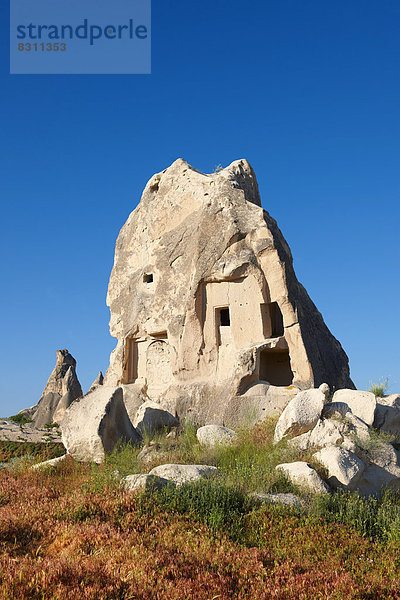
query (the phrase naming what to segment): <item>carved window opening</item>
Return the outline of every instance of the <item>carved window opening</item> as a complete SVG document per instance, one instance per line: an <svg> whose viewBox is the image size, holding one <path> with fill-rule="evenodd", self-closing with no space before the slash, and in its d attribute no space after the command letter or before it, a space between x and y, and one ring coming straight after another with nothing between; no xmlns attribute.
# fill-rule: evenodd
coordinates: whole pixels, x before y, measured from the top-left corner
<svg viewBox="0 0 400 600"><path fill-rule="evenodd" d="M284 335L284 326L282 313L279 306L277 302L274 302L266 304L261 304L261 316L262 320L264 337L269 338L280 337Z"/></svg>
<svg viewBox="0 0 400 600"><path fill-rule="evenodd" d="M293 373L291 368L289 352L286 350L275 350L268 349L260 351L259 362L259 380L268 382L272 385L279 386L288 386L292 384L293 378Z"/></svg>
<svg viewBox="0 0 400 600"><path fill-rule="evenodd" d="M230 326L230 313L229 308L221 308L220 310L219 308L220 320L220 325L223 326Z"/></svg>
<svg viewBox="0 0 400 600"><path fill-rule="evenodd" d="M151 333L151 338L152 338L156 340L162 340L167 341L168 339L168 335L167 331L163 331L161 332Z"/></svg>
<svg viewBox="0 0 400 600"><path fill-rule="evenodd" d="M215 321L217 333L217 340L218 346L225 342L229 342L231 335L231 331L230 327L231 323L230 315L230 311L229 307L218 307L215 312Z"/></svg>

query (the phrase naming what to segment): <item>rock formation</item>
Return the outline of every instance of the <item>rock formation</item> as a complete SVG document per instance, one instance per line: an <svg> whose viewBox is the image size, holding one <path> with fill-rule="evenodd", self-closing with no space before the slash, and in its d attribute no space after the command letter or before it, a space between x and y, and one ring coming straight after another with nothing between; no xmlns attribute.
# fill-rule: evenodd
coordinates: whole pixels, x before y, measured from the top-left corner
<svg viewBox="0 0 400 600"><path fill-rule="evenodd" d="M109 388L105 386L98 386L95 390L89 393L69 407L61 424L63 443L69 454L78 461L102 463L106 454L112 452L119 441L137 443L141 442L141 436L134 428L127 413L123 400L123 393L122 388Z"/></svg>
<svg viewBox="0 0 400 600"><path fill-rule="evenodd" d="M330 333L317 309L295 275L290 249L273 218L262 208L256 178L248 161L239 160L217 173L205 175L179 159L163 172L153 176L146 186L140 204L130 215L117 239L114 264L110 279L107 300L111 313L110 332L119 341L111 356L104 383L109 386L122 386L128 413L132 415L143 401L151 399L179 417L189 415L201 424L233 424L243 417L245 410L257 413L256 421L276 406L281 411L297 391L320 386L324 381L336 389L354 387L349 375L348 359L340 344Z"/></svg>
<svg viewBox="0 0 400 600"><path fill-rule="evenodd" d="M23 412L29 415L32 419L35 426L40 427L53 422L60 423L66 410L76 398L82 396L82 389L76 374L76 361L67 349L57 350L57 360L56 365L51 374L44 389L41 397L37 405Z"/></svg>
<svg viewBox="0 0 400 600"><path fill-rule="evenodd" d="M299 393L288 405L278 421L275 431L275 439L277 443L284 437L296 436L288 442L300 450L314 450L314 458L324 470L329 485L334 489L340 488L350 491L358 491L359 495L381 494L385 488L400 490L400 453L393 445L399 440L399 430L392 425L400 422L400 395L393 395L378 399L370 392L343 389L335 392L331 401L320 408L321 404L315 401L310 392L316 393L321 390L311 390ZM297 485L303 486L304 482L292 475L301 472L308 473L310 468L307 463L297 462L284 465L286 473ZM391 409L390 420L385 419L387 406ZM305 419L303 415L312 415L319 412L318 417ZM301 412L298 405L302 406Z"/></svg>

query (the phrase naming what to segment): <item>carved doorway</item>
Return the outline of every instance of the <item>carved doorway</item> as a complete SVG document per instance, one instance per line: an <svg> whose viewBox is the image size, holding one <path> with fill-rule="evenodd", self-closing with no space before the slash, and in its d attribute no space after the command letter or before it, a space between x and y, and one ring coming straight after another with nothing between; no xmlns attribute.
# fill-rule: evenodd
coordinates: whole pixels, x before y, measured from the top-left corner
<svg viewBox="0 0 400 600"><path fill-rule="evenodd" d="M173 350L169 344L165 341L158 340L153 342L148 346L146 356L146 370L147 390L148 396L152 399L157 400L165 389L172 383L173 377L172 363L174 354Z"/></svg>

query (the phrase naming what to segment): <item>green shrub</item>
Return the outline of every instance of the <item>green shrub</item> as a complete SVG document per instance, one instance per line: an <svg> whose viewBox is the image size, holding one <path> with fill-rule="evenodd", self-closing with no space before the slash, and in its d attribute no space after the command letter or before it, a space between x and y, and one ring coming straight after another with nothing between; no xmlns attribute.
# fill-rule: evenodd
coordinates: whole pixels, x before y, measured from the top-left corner
<svg viewBox="0 0 400 600"><path fill-rule="evenodd" d="M28 423L32 423L32 419L24 414L22 413L18 413L18 414L10 416L9 419L10 420L21 425L27 424Z"/></svg>
<svg viewBox="0 0 400 600"><path fill-rule="evenodd" d="M372 450L382 445L387 444L391 444L397 439L397 435L388 433L375 429L370 429L368 437L360 437L354 433L349 436L355 444L359 447L366 451Z"/></svg>
<svg viewBox="0 0 400 600"><path fill-rule="evenodd" d="M211 478L205 478L193 483L187 483L177 487L169 485L158 492L152 494L152 498L155 503L169 510L187 514L216 530L227 527L236 527L242 517L249 509L252 502L236 489ZM147 492L147 496L152 493Z"/></svg>
<svg viewBox="0 0 400 600"><path fill-rule="evenodd" d="M372 497L361 497L356 493L338 491L332 494L325 494L314 497L309 514L322 518L327 521L348 525L353 528L364 537L371 538L377 538L384 541L393 542L400 542L400 493L388 489L380 498Z"/></svg>
<svg viewBox="0 0 400 600"><path fill-rule="evenodd" d="M297 488L291 484L283 473L275 469L276 465L283 462L291 462L299 459L299 451L289 446L285 440L274 445L273 436L276 423L276 419L269 419L253 428L244 428L240 431L237 443L230 446L219 446L214 449L213 462L219 469L226 484L238 487L243 493L254 492L298 492Z"/></svg>
<svg viewBox="0 0 400 600"><path fill-rule="evenodd" d="M44 425L45 428L49 430L54 428L58 428L60 427L58 423L48 423Z"/></svg>
<svg viewBox="0 0 400 600"><path fill-rule="evenodd" d="M31 455L35 458L35 462L40 462L61 456L66 453L63 444L54 442L45 443L43 442L18 442L16 441L0 440L0 462L8 462L13 458Z"/></svg>

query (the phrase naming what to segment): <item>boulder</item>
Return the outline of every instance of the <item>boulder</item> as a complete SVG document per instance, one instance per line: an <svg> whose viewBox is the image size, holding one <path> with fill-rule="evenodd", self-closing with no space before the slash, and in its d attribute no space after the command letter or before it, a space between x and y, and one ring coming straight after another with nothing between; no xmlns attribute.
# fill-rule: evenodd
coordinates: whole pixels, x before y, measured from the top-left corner
<svg viewBox="0 0 400 600"><path fill-rule="evenodd" d="M120 386L123 390L123 397L125 406L130 419L133 424L136 417L139 407L148 401L149 399L144 392L143 387L140 385L132 383L133 384L123 384Z"/></svg>
<svg viewBox="0 0 400 600"><path fill-rule="evenodd" d="M169 412L161 407L161 405L150 400L148 400L139 407L133 421L133 425L141 435L145 435L152 437L157 431L169 430L173 427L177 427L179 425L179 421Z"/></svg>
<svg viewBox="0 0 400 600"><path fill-rule="evenodd" d="M375 417L373 427L393 437L393 442L400 443L400 394L393 394L386 396L377 398Z"/></svg>
<svg viewBox="0 0 400 600"><path fill-rule="evenodd" d="M146 186L140 201L120 231L115 249L115 257L106 300L111 312L110 332L118 341L105 377L105 385L136 384L148 398L161 404L180 419L200 415L203 424L235 425L233 414L241 416L241 411L226 410L232 401L247 406L247 400L242 394L258 381L279 388L306 389L326 382L332 387L352 387L346 354L326 326L321 315L296 277L290 249L275 221L262 207L256 177L249 163L244 159L235 161L221 171L208 174L202 173L180 158L168 168L152 177ZM255 401L255 410L281 410L286 394L275 394L261 407L263 400Z"/></svg>
<svg viewBox="0 0 400 600"><path fill-rule="evenodd" d="M322 416L325 421L333 424L344 438L348 438L361 446L369 443L370 435L370 429L366 423L351 411L347 404L340 402L326 404L323 410Z"/></svg>
<svg viewBox="0 0 400 600"><path fill-rule="evenodd" d="M155 475L173 482L177 485L181 485L188 482L194 482L206 477L218 474L216 466L200 465L167 464L166 464L155 467L148 473L151 475Z"/></svg>
<svg viewBox="0 0 400 600"><path fill-rule="evenodd" d="M365 466L362 460L352 453L340 446L327 446L314 455L315 459L327 470L329 484L335 488L339 487L350 490L354 490L363 473Z"/></svg>
<svg viewBox="0 0 400 600"><path fill-rule="evenodd" d="M63 456L52 459L33 465L32 468L34 470L40 470L45 469L52 468L62 463L66 459L67 455L63 455Z"/></svg>
<svg viewBox="0 0 400 600"><path fill-rule="evenodd" d="M133 474L125 477L121 480L121 486L131 491L144 490L159 490L172 483L166 479L150 474Z"/></svg>
<svg viewBox="0 0 400 600"><path fill-rule="evenodd" d="M57 362L48 380L38 404L30 409L23 412L27 414L32 418L34 426L40 428L47 424L55 422L59 423L63 417L67 408L71 405L73 401L82 396L82 390L76 374L76 361L66 348L62 350L57 350Z"/></svg>
<svg viewBox="0 0 400 600"><path fill-rule="evenodd" d="M400 453L391 445L384 442L375 441L374 446L369 448L363 457L366 464L366 467L358 484L357 488L361 495L369 495L373 494L378 495L382 493L387 487L393 490L400 490Z"/></svg>
<svg viewBox="0 0 400 600"><path fill-rule="evenodd" d="M276 466L276 469L283 471L291 482L305 491L315 493L327 493L330 489L318 474L308 463L300 461L290 463L283 463Z"/></svg>
<svg viewBox="0 0 400 600"><path fill-rule="evenodd" d="M349 389L341 389L336 391L332 399L332 405L338 405L338 409L345 413L348 409L357 417L363 421L369 426L372 426L375 417L376 403L376 399L373 393L364 391Z"/></svg>
<svg viewBox="0 0 400 600"><path fill-rule="evenodd" d="M78 461L93 461L100 464L104 459L105 453L111 453L118 442L126 442L139 443L141 438L130 421L123 402L123 392L121 388L115 388L104 386L99 386L94 391L90 392L78 401L74 402L67 410L61 425L63 443L69 453Z"/></svg>
<svg viewBox="0 0 400 600"><path fill-rule="evenodd" d="M324 393L318 389L309 389L298 394L287 406L280 417L275 428L274 440L275 444L288 435L295 436L302 434L313 429L318 422L322 412L326 399Z"/></svg>
<svg viewBox="0 0 400 600"><path fill-rule="evenodd" d="M323 419L325 420L319 420L312 430L292 439L290 444L300 450L306 450L310 448L321 448L330 445L338 445L342 443L344 439L337 424L334 420Z"/></svg>
<svg viewBox="0 0 400 600"><path fill-rule="evenodd" d="M198 429L196 434L199 442L201 446L206 447L214 447L220 445L228 445L236 442L238 438L237 433L231 429L223 426L217 425L206 425Z"/></svg>

